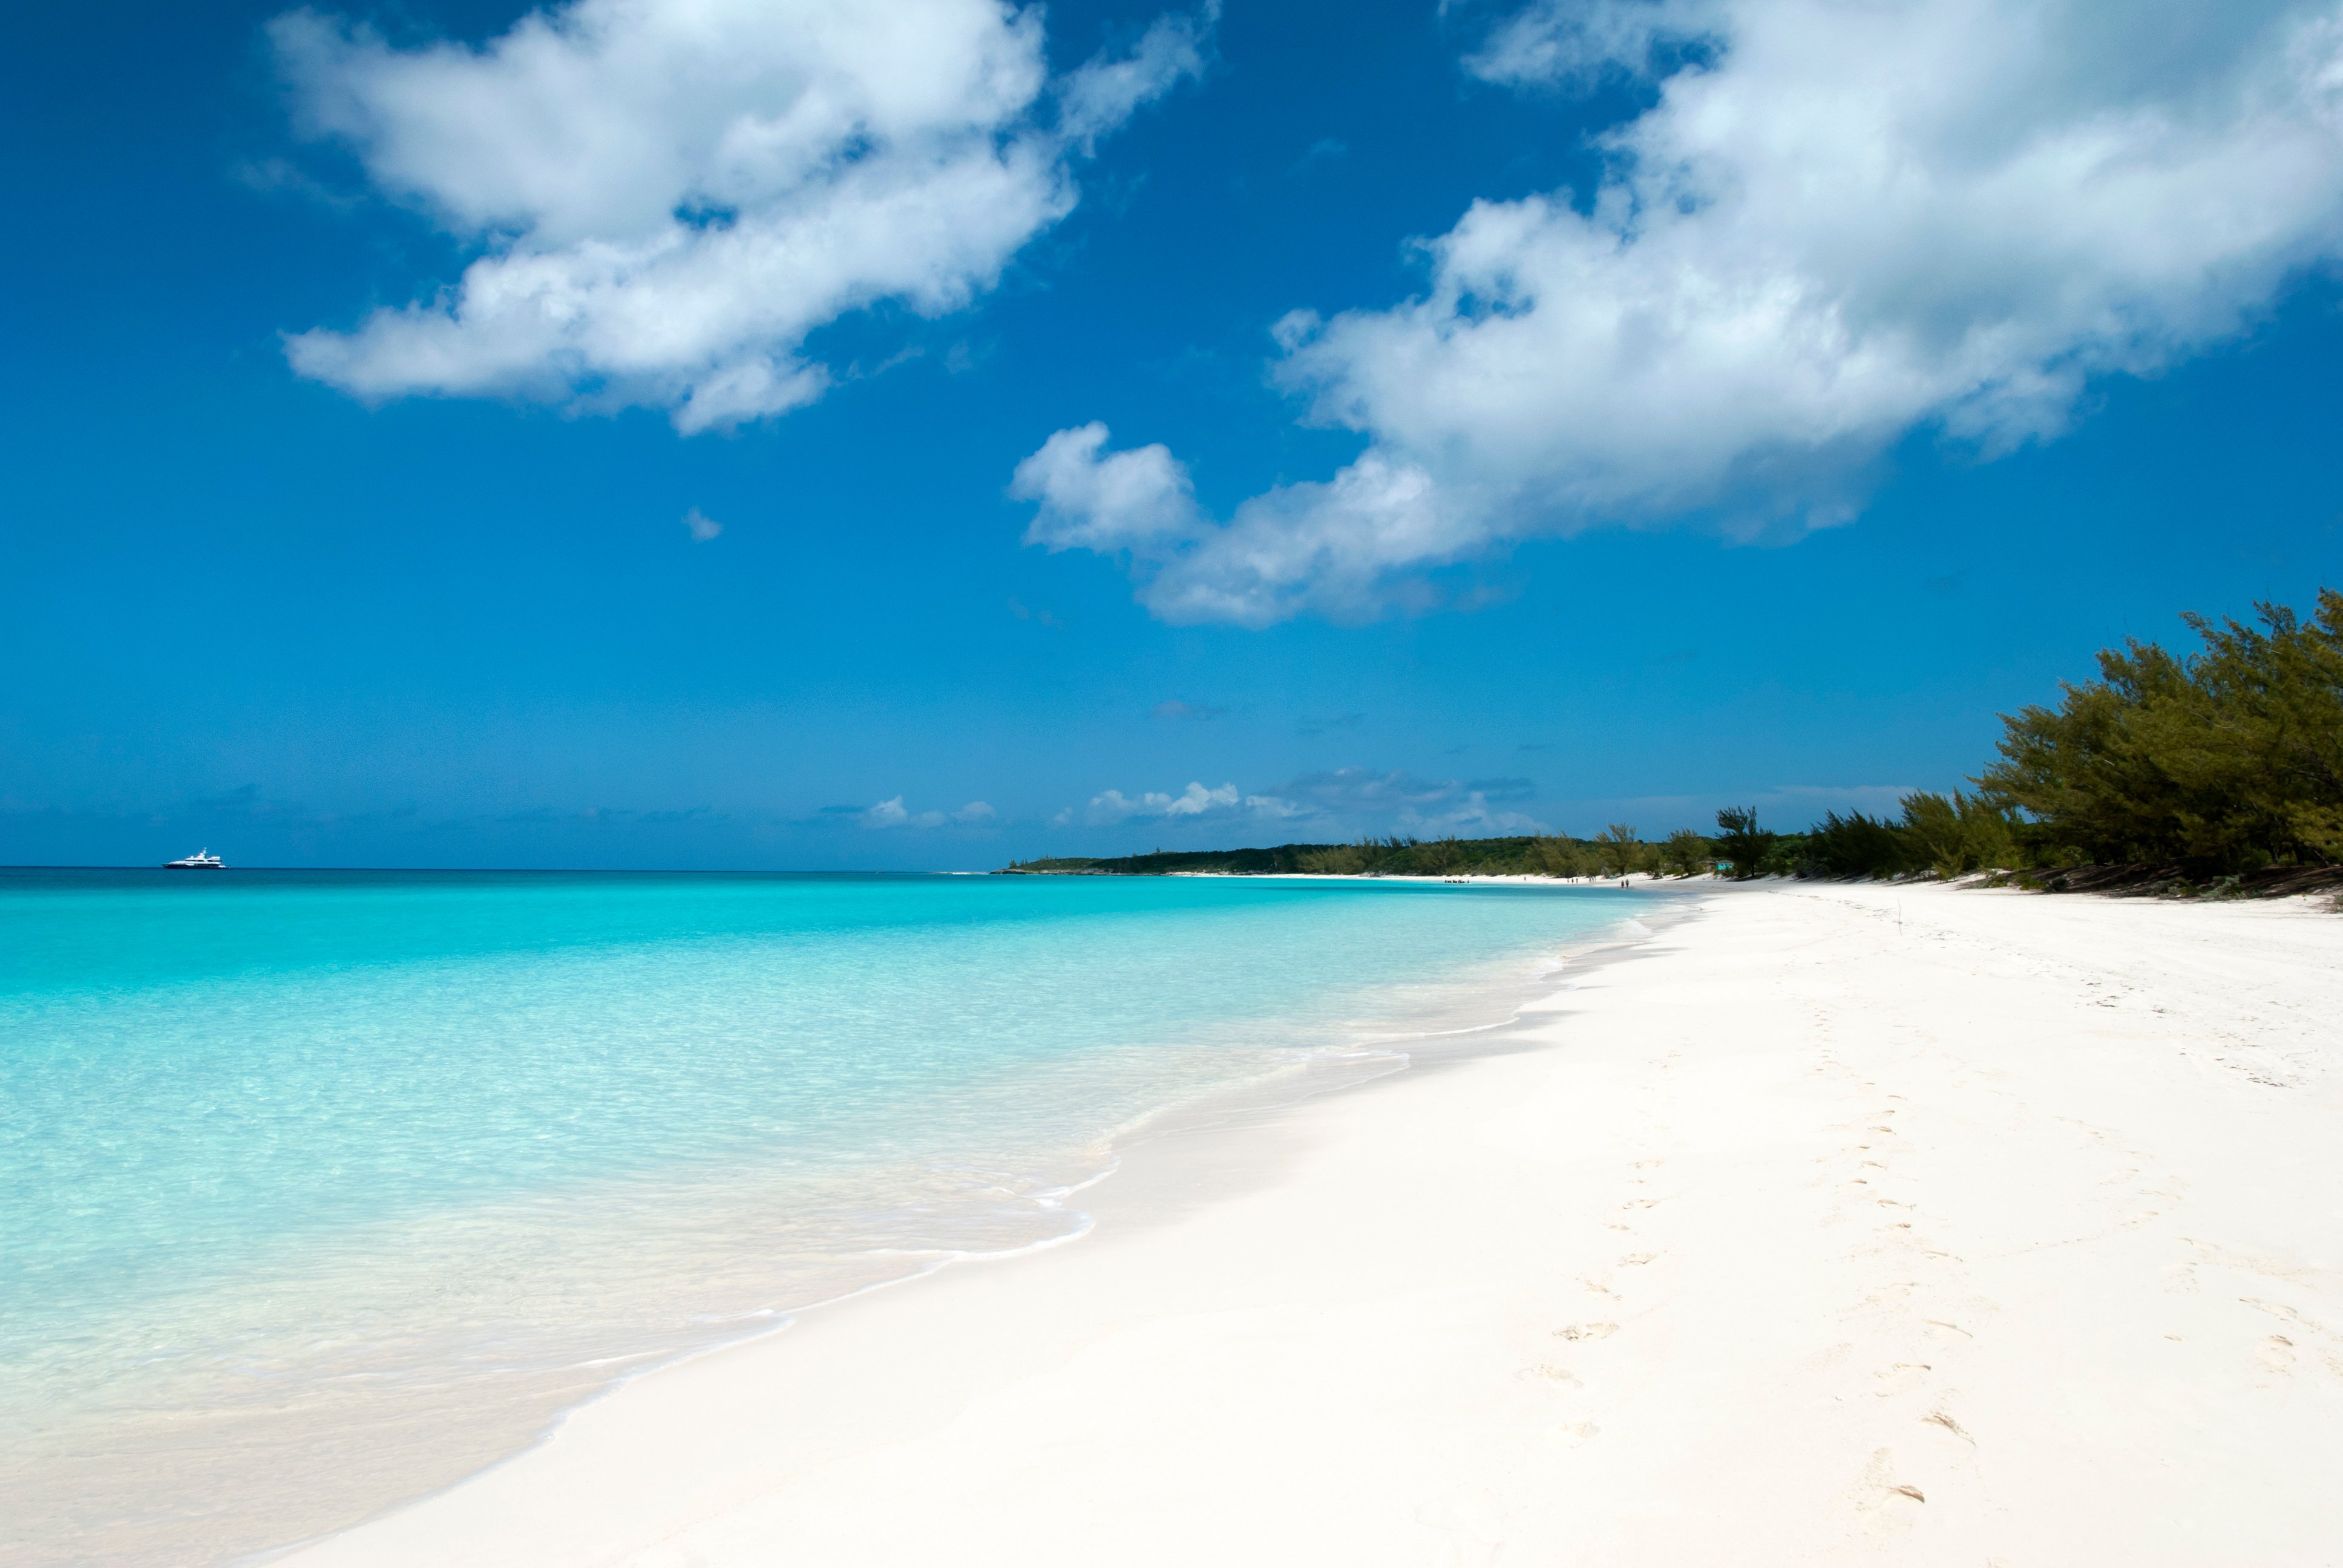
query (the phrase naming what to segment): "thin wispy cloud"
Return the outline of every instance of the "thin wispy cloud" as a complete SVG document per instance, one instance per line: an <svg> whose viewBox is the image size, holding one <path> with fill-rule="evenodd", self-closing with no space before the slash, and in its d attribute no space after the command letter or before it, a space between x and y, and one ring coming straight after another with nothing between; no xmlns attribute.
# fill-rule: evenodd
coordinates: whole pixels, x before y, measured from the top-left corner
<svg viewBox="0 0 2343 1568"><path fill-rule="evenodd" d="M1289 169L1289 174L1296 178L1305 176L1319 166L1343 158L1350 151L1347 142L1332 137L1323 137L1312 144Z"/></svg>
<svg viewBox="0 0 2343 1568"><path fill-rule="evenodd" d="M1276 325L1277 377L1319 424L1359 432L1367 449L1328 478L1278 485L1219 516L1199 504L1185 465L1160 443L1115 447L1102 423L1058 431L1015 472L1014 492L1038 505L1028 539L1051 549L1089 548L1129 563L1142 603L1165 620L1266 625L1303 612L1353 618L1438 601L1423 573L1534 535L1697 516L1745 538L1831 526L1858 515L1887 448L1920 428L1987 458L2066 432L2095 377L2151 374L2250 327L2294 277L2343 255L2343 9L2269 0L2176 0L2148 11L2082 0L1926 0L1865 7L1825 0L1538 0L1506 15L1466 55L1469 73L1506 89L1581 93L1614 75L1654 77L1652 106L1604 139L1608 171L1594 190L1475 201L1449 232L1423 242L1427 288L1388 309L1292 314Z"/></svg>
<svg viewBox="0 0 2343 1568"><path fill-rule="evenodd" d="M1296 733L1305 737L1322 736L1331 730L1354 729L1364 721L1365 714L1358 712L1349 712L1336 715L1322 721L1305 720L1297 727Z"/></svg>
<svg viewBox="0 0 2343 1568"><path fill-rule="evenodd" d="M1018 619L1031 621L1053 629L1063 629L1064 622L1049 609L1029 607L1014 596L1006 601L1011 613Z"/></svg>
<svg viewBox="0 0 2343 1568"><path fill-rule="evenodd" d="M687 512L682 520L683 525L693 542L704 544L712 541L724 532L723 525L707 517L696 507Z"/></svg>
<svg viewBox="0 0 2343 1568"><path fill-rule="evenodd" d="M1164 721L1201 721L1223 717L1228 711L1225 708L1189 703L1178 699L1157 703L1150 711L1152 719Z"/></svg>
<svg viewBox="0 0 2343 1568"><path fill-rule="evenodd" d="M1378 771L1358 766L1299 776L1269 792L1296 808L1294 814L1315 816L1335 829L1417 835L1532 833L1548 830L1542 819L1502 806L1534 796L1534 780L1513 778L1473 780L1425 779L1403 770Z"/></svg>
<svg viewBox="0 0 2343 1568"><path fill-rule="evenodd" d="M1052 819L1058 825L1116 826L1147 819L1165 823L1219 824L1228 829L1272 824L1283 834L1343 839L1363 832L1416 835L1531 833L1548 830L1542 819L1510 807L1535 796L1534 782L1527 779L1425 779L1403 771L1351 767L1302 775L1260 791L1244 791L1232 782L1214 788L1192 781L1182 792L1150 791L1131 796L1112 789L1093 796L1081 814L1070 808Z"/></svg>

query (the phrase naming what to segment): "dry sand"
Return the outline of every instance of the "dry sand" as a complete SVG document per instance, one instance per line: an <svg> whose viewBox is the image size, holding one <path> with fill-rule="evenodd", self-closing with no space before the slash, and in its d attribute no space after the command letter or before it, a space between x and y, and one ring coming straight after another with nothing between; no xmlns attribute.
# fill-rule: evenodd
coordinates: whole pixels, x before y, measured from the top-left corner
<svg viewBox="0 0 2343 1568"><path fill-rule="evenodd" d="M1720 888L1627 960L1593 967L1489 1054L1130 1151L1123 1172L1091 1192L1100 1224L1081 1241L1021 1260L970 1265L807 1316L789 1331L644 1378L576 1412L541 1446L463 1485L297 1554L305 1568L347 1564L1817 1564L2343 1563L2343 917L2296 904L2191 906L1921 888Z"/></svg>

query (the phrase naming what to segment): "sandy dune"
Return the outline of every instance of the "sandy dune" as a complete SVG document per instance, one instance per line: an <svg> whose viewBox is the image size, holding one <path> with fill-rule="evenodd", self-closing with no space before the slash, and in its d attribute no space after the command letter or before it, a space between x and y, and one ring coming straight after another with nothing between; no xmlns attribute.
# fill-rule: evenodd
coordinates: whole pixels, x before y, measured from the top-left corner
<svg viewBox="0 0 2343 1568"><path fill-rule="evenodd" d="M1495 1054L1400 1075L1235 1127L1155 1139L1096 1191L1097 1231L1052 1252L945 1273L811 1315L786 1332L649 1377L575 1414L541 1447L458 1488L297 1554L302 1564L1496 1564L2343 1563L2343 917L2296 905L2180 906L1919 888L1720 889L1630 959L1591 968Z"/></svg>

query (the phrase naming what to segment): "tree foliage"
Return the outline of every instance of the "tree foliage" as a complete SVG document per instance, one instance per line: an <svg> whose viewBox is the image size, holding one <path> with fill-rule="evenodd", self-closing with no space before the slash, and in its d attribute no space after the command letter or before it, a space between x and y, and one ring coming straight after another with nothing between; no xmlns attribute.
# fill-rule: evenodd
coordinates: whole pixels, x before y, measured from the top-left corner
<svg viewBox="0 0 2343 1568"><path fill-rule="evenodd" d="M1776 866L1802 876L1829 878L1875 878L1921 873L1948 878L1981 869L2014 867L2023 863L2014 836L2019 825L2013 812L1976 796L1956 792L1951 796L1915 792L1902 798L1900 820L1875 819L1860 812L1829 812L1784 854L1776 851Z"/></svg>
<svg viewBox="0 0 2343 1568"><path fill-rule="evenodd" d="M2237 871L2277 863L2331 863L2343 857L2343 593L2323 589L2316 616L2306 623L2282 605L2258 605L2260 627L2187 616L2204 650L2187 659L2137 639L2100 654L2101 680L2066 688L2057 707L2030 707L2006 719L1999 758L1977 780L1990 799L2023 813L2016 837L2039 864L2167 862L2206 870Z"/></svg>
<svg viewBox="0 0 2343 1568"><path fill-rule="evenodd" d="M1769 865L1780 836L1760 829L1755 808L1727 808L1715 813L1719 832L1713 843L1720 869L1735 879L1749 879L1775 869Z"/></svg>
<svg viewBox="0 0 2343 1568"><path fill-rule="evenodd" d="M1678 877L1686 877L1712 870L1715 859L1706 837L1689 828L1674 830L1657 850L1660 868L1664 873Z"/></svg>

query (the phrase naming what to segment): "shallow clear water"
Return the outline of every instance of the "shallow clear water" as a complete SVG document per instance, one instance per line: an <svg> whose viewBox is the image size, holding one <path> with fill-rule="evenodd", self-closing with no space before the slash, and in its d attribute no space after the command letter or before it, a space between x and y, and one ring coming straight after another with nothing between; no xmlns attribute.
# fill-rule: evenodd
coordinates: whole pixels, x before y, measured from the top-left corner
<svg viewBox="0 0 2343 1568"><path fill-rule="evenodd" d="M164 873L0 871L0 1495L12 1497L0 1561L205 1563L332 1528L489 1462L624 1371L771 1323L780 1312L951 1257L1062 1239L1081 1223L1064 1192L1103 1170L1113 1136L1162 1109L1503 1001L1501 990L1621 918L1620 894L1588 889L1249 880L443 873Z"/></svg>

